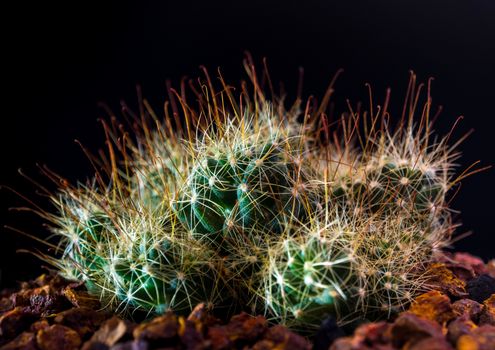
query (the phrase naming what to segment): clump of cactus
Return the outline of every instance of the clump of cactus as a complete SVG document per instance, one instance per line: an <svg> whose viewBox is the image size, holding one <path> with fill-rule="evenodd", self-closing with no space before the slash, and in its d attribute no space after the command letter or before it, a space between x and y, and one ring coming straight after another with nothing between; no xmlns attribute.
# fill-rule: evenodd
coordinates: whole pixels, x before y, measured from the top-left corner
<svg viewBox="0 0 495 350"><path fill-rule="evenodd" d="M330 130L326 113L331 86L319 106L303 105L299 96L292 108L286 109L282 97L265 98L253 67L248 60L246 67L254 89L252 94L244 83L237 97L220 76L222 91L217 92L208 75L201 89L192 88L198 102L197 109L187 102L188 91L171 92L163 120L156 116L144 100L139 117L127 112L134 120L132 133L115 124L104 124L108 138L109 156L100 161L102 171L88 185L64 186L52 199L59 212L47 216L58 239L55 256L47 257L67 277L85 282L90 292L116 311L130 313L140 310L150 314L167 311L188 312L199 302L205 302L213 309L262 311L273 320L298 329L315 329L326 315L332 315L342 324L358 318L377 318L389 316L402 308L421 291L428 290L428 264L449 242L453 227L447 205L447 192L456 181L453 177L453 162L458 155L442 140L432 140L429 116L431 101L429 94L421 117L415 117L418 94L413 76L405 106L411 106L394 130L386 104L375 112L344 114L335 130Z"/></svg>

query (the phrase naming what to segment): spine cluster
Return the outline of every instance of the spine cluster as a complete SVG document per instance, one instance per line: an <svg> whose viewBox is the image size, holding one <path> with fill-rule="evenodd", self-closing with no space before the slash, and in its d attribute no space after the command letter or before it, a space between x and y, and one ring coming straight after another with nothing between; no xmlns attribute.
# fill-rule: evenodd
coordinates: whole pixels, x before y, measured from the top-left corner
<svg viewBox="0 0 495 350"><path fill-rule="evenodd" d="M142 115L136 118L133 138L119 134L117 126L105 126L109 139L109 160L102 162L102 170L91 183L63 187L52 198L59 214L48 216L59 239L56 257L45 257L59 268L65 276L85 282L88 289L109 307L121 312L161 313L167 310L187 312L201 301L215 309L247 308L253 312L263 312L274 320L299 329L315 329L326 315L332 315L343 323L359 318L379 319L400 310L417 294L428 289L428 263L449 241L452 230L446 195L453 182L453 162L457 156L444 140L433 142L430 137L429 102L418 119L413 106L395 130L389 126L387 110L362 115L352 112L344 115L335 130L330 130L325 113L325 104L313 109L308 105L302 113L300 101L287 111L280 100L266 101L253 70L248 69L255 88L254 95L243 90L237 103L229 87L221 79L224 90L216 92L209 81L207 93L199 95L197 110L187 104L182 92L161 122L150 109L142 108ZM183 107L182 119L178 117L177 103ZM409 98L416 99L412 83ZM358 125L352 132L348 125Z"/></svg>

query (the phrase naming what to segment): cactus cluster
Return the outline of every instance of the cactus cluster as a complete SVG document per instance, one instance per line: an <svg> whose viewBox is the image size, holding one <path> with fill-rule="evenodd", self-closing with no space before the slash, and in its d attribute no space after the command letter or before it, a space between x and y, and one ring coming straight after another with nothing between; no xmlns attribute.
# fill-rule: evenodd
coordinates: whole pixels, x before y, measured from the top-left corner
<svg viewBox="0 0 495 350"><path fill-rule="evenodd" d="M162 122L144 103L134 125L133 137L116 125L105 126L109 141L109 154L93 182L64 187L51 197L59 213L47 215L59 240L55 256L47 257L67 277L83 281L91 292L116 311L130 313L140 310L150 314L168 311L187 312L199 302L205 302L213 309L243 309L264 313L273 320L298 329L315 329L326 315L334 315L342 324L357 319L386 317L399 310L420 292L428 289L428 264L449 241L453 229L445 195L453 183L453 162L457 156L444 140L431 142L429 116L430 99L419 120L415 119L415 105L408 100L409 118L394 129L389 125L387 109L363 115L353 112L343 116L333 138L321 136L331 134L325 113L328 99L315 109L309 103L303 111L299 98L291 109L285 109L282 98L266 99L251 65L246 65L254 87L254 95L244 84L237 101L230 87L220 78L224 90L217 93L207 75L207 84L196 90L199 106L195 109L185 101L187 93L176 94ZM352 130L348 126L364 122L363 132ZM410 92L409 99L417 100L417 93Z"/></svg>

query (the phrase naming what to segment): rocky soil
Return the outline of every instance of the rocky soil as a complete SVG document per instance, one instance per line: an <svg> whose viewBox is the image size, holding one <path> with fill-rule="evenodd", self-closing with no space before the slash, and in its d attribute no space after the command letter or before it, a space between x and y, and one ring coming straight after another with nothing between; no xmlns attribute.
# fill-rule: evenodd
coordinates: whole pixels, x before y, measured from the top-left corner
<svg viewBox="0 0 495 350"><path fill-rule="evenodd" d="M279 325L270 325L262 315L254 317L244 313L232 317L228 323L222 322L208 313L203 305L199 304L187 318L170 313L138 323L123 319L102 310L98 301L88 295L83 286L50 274L43 275L33 281L22 283L17 290L4 290L0 292L0 350L19 349L63 350L68 349L101 350L106 349L120 350L177 349L285 349L346 350L419 350L426 349L495 350L495 259L486 264L478 258L462 253L444 256L432 265L434 290L420 296L403 312L390 320L363 324L348 335L331 319L323 320L321 328L314 338L308 339Z"/></svg>

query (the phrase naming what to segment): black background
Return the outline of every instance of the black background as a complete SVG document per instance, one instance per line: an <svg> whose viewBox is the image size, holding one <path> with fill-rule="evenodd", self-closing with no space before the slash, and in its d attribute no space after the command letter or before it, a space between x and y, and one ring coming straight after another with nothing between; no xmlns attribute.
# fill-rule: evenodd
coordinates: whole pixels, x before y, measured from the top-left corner
<svg viewBox="0 0 495 350"><path fill-rule="evenodd" d="M93 152L103 146L103 133L96 118L107 116L97 105L102 100L118 112L121 98L136 105L136 84L142 84L145 95L159 111L166 96L165 79L177 83L184 74L193 77L200 74L199 65L203 64L213 72L220 66L228 81L235 83L244 77L241 63L245 50L249 50L258 61L267 56L273 81L285 81L288 91L294 91L299 67L305 67L305 95L321 95L330 79L340 67L346 70L338 81L335 99L339 111L345 110L345 98L367 101L366 81L371 83L377 98L383 97L386 86L392 87L392 109L401 107L411 68L424 80L433 75L433 103L445 106L437 130L446 133L460 114L466 116L454 134L458 138L473 127L476 131L461 147L464 154L460 164L465 167L481 158L483 165L495 164L494 106L495 95L495 3L491 0L465 1L342 1L260 1L193 1L88 2L74 1L58 4L16 2L15 8L1 8L1 65L0 184L11 186L39 202L34 188L17 173L18 168L40 179L35 163L45 164L73 181L92 175L90 163L73 140L77 138ZM474 234L457 243L455 248L473 253L486 259L494 257L495 177L492 169L465 180L452 206L461 211L459 233L472 230ZM32 241L2 228L0 234L0 256L3 286L39 274L42 263L32 256L16 253L16 249L37 247ZM0 193L0 224L15 226L37 236L46 235L39 220L30 214L9 212L7 207L25 205L19 198L4 189Z"/></svg>

